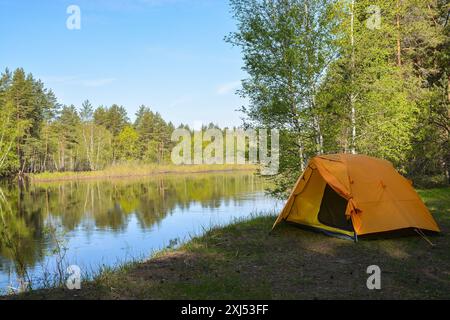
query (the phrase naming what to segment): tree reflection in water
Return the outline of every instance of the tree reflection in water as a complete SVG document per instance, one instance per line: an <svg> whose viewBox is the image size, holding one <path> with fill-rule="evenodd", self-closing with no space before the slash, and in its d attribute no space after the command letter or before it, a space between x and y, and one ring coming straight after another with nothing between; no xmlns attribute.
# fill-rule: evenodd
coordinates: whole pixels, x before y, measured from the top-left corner
<svg viewBox="0 0 450 320"><path fill-rule="evenodd" d="M128 228L131 217L135 218L140 229L144 231L159 225L164 218L171 216L174 211L189 211L192 206L214 209L224 206L238 206L247 199L241 196L254 192L261 192L264 188L264 181L252 174L203 174L172 176L159 176L137 179L90 181L75 181L52 183L43 183L24 185L22 189L15 184L2 184L0 196L0 276L12 268L24 280L27 276L27 269L42 263L55 246L52 235L47 234L49 229L57 226L57 232L69 233L80 228L88 236L100 231L119 235Z"/></svg>

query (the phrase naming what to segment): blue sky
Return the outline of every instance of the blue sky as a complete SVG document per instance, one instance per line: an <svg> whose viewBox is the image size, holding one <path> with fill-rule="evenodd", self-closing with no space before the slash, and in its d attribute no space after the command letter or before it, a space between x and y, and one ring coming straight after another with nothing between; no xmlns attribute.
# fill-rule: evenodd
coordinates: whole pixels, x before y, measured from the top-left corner
<svg viewBox="0 0 450 320"><path fill-rule="evenodd" d="M241 79L245 79L240 51L222 40L235 27L227 0L40 0L0 0L0 69L22 67L45 82L46 86L54 90L61 103L79 106L87 98L95 105L109 105L116 103L125 106L132 120L139 105L144 104L161 113L164 118L178 124L182 122L197 126L201 123L215 122L222 126L240 125L242 114L234 111L246 103L234 94ZM73 4L81 8L81 30L66 29L67 7Z"/></svg>

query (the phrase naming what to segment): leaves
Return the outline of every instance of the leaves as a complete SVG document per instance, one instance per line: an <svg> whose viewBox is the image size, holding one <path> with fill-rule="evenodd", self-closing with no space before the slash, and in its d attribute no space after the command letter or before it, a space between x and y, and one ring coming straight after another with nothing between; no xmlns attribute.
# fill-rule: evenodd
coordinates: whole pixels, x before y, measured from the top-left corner
<svg viewBox="0 0 450 320"><path fill-rule="evenodd" d="M436 173L449 175L448 104L448 85L437 82L436 75L448 74L449 39L448 26L448 8L439 1L402 0L394 3L390 0L337 0L333 1L283 0L232 0L231 4L238 30L225 39L243 51L244 68L250 76L242 82L241 96L249 99L250 105L244 109L247 126L277 128L282 130L281 142L280 174L273 179L277 182L274 194L284 196L298 176L307 159L321 153L358 152L390 160L403 173L412 174L416 171L414 163L421 158L420 163L433 162ZM428 146L428 155L420 154L424 144L439 140L439 151ZM380 26L369 28L367 23L377 11L380 15Z"/></svg>

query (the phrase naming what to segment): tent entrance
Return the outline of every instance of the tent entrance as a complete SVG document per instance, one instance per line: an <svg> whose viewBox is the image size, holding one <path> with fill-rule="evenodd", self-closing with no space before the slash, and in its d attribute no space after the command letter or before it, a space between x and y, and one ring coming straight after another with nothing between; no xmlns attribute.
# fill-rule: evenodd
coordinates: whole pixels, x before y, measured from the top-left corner
<svg viewBox="0 0 450 320"><path fill-rule="evenodd" d="M327 184L325 188L319 212L318 217L319 222L327 226L333 227L347 231L353 231L352 221L347 219L345 215L347 204L347 200L342 197L337 193Z"/></svg>

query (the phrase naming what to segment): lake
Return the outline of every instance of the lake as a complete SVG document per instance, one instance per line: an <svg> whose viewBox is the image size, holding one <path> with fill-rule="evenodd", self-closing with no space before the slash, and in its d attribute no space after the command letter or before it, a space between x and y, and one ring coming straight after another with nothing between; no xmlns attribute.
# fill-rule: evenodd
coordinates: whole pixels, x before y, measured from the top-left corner
<svg viewBox="0 0 450 320"><path fill-rule="evenodd" d="M20 190L16 184L0 183L0 293L5 293L9 287L17 288L22 278L18 273L32 279L33 288L42 286L64 267L75 264L81 268L83 274L93 274L105 266L112 266L136 259L142 259L161 249L175 246L190 239L194 235L199 235L211 227L228 224L236 219L262 213L274 213L281 204L264 193L268 182L250 173L209 173L203 174L155 176L146 178L113 180L95 180L31 184Z"/></svg>

